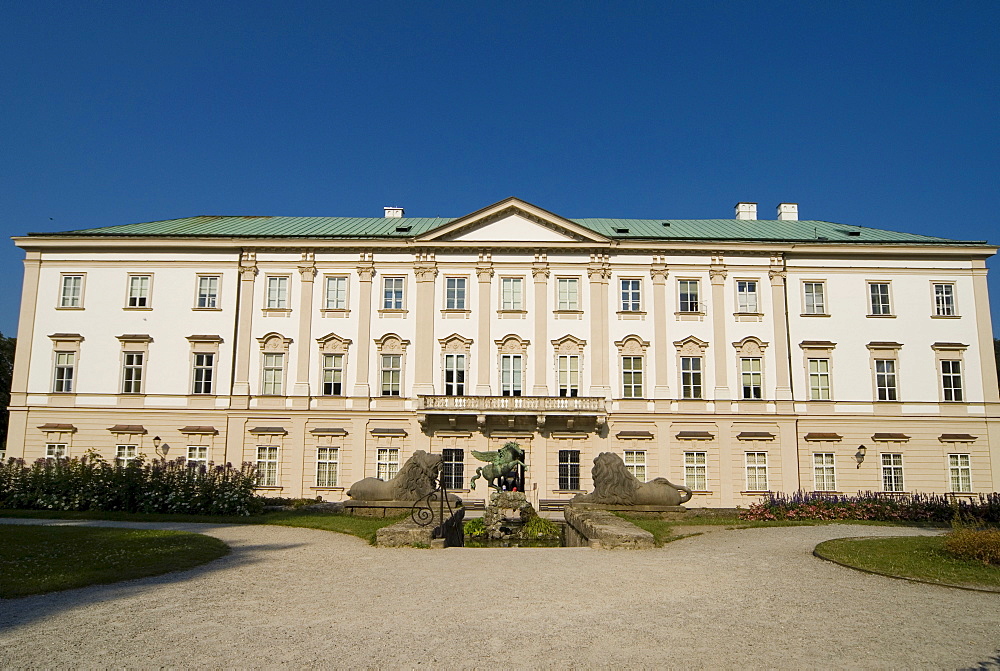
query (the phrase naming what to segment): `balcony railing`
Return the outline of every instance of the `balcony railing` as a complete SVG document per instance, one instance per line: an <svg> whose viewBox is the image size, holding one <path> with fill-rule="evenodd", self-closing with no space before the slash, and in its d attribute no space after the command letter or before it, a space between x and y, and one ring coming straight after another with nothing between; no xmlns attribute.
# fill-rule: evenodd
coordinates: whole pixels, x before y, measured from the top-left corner
<svg viewBox="0 0 1000 671"><path fill-rule="evenodd" d="M602 397L562 397L540 396L459 396L423 395L418 397L421 410L427 412L438 412L490 414L498 413L513 414L606 414L606 399Z"/></svg>

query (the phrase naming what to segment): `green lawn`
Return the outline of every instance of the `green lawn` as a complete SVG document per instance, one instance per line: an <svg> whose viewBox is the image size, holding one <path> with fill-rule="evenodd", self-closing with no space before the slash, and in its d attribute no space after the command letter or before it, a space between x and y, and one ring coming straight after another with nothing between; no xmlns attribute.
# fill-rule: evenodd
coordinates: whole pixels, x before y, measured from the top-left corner
<svg viewBox="0 0 1000 671"><path fill-rule="evenodd" d="M238 524L268 524L319 529L354 535L373 543L376 530L401 520L405 516L386 518L376 518L356 517L340 513L295 510L287 511L274 511L252 516L219 516L91 511L59 511L2 509L0 517L20 517L24 518L85 520L89 519L146 522L182 522Z"/></svg>
<svg viewBox="0 0 1000 671"><path fill-rule="evenodd" d="M173 531L120 529L113 528L0 525L0 598L12 598L91 585L110 583L188 569L229 554L229 547L218 539L198 534Z"/></svg>
<svg viewBox="0 0 1000 671"><path fill-rule="evenodd" d="M943 536L927 537L904 537L861 539L837 539L820 543L815 550L817 555L854 567L886 575L899 576L955 586L971 586L1000 588L1000 566L985 565L979 562L957 559L946 553L943 548Z"/></svg>

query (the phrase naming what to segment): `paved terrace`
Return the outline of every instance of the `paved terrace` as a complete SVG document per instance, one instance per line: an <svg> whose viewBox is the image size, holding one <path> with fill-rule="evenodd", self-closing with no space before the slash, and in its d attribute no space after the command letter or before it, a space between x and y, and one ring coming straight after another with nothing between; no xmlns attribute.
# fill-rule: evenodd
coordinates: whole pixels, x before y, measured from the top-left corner
<svg viewBox="0 0 1000 671"><path fill-rule="evenodd" d="M911 583L857 572L812 557L817 542L836 537L930 533L915 529L862 526L787 527L713 532L643 552L560 549L377 549L354 537L314 530L268 526L101 523L109 525L198 530L231 544L233 554L193 571L0 602L0 667L419 667L675 667L996 668L1000 663L1000 595Z"/></svg>

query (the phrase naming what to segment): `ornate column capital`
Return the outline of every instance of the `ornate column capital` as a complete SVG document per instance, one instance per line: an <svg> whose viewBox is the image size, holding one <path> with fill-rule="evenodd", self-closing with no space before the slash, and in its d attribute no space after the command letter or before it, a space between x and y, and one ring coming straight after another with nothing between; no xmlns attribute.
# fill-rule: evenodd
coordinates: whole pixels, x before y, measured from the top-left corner
<svg viewBox="0 0 1000 671"><path fill-rule="evenodd" d="M417 282L433 282L438 274L437 266L433 263L422 263L414 266L414 271Z"/></svg>
<svg viewBox="0 0 1000 671"><path fill-rule="evenodd" d="M650 270L650 274L655 284L665 283L669 273L668 269L664 266L653 266Z"/></svg>
<svg viewBox="0 0 1000 671"><path fill-rule="evenodd" d="M729 272L724 267L712 267L709 271L709 275L710 279L713 284L722 284L725 280Z"/></svg>
<svg viewBox="0 0 1000 671"><path fill-rule="evenodd" d="M787 273L785 269L781 268L771 268L768 272L769 279L773 282L777 280L782 280L787 277Z"/></svg>
<svg viewBox="0 0 1000 671"><path fill-rule="evenodd" d="M490 282L494 274L494 270L492 265L477 265L476 270L477 277L480 282Z"/></svg>
<svg viewBox="0 0 1000 671"><path fill-rule="evenodd" d="M258 273L258 269L256 265L240 265L239 270L241 280L252 281Z"/></svg>
<svg viewBox="0 0 1000 671"><path fill-rule="evenodd" d="M545 282L550 275L550 270L547 264L535 264L532 268L532 276L536 282Z"/></svg>
<svg viewBox="0 0 1000 671"><path fill-rule="evenodd" d="M298 270L300 274L301 280L304 282L312 282L314 279L318 269L313 265L299 265Z"/></svg>
<svg viewBox="0 0 1000 671"><path fill-rule="evenodd" d="M359 276L360 281L365 282L371 282L375 272L373 265L359 265L356 269Z"/></svg>

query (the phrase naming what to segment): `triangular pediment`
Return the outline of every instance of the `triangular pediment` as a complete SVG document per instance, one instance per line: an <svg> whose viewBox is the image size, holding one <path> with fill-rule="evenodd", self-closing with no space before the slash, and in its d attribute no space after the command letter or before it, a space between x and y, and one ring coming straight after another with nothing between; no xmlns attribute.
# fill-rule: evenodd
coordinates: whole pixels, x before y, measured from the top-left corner
<svg viewBox="0 0 1000 671"><path fill-rule="evenodd" d="M421 241L492 242L608 242L607 238L587 228L517 198L509 198L505 200L426 232L417 238Z"/></svg>

